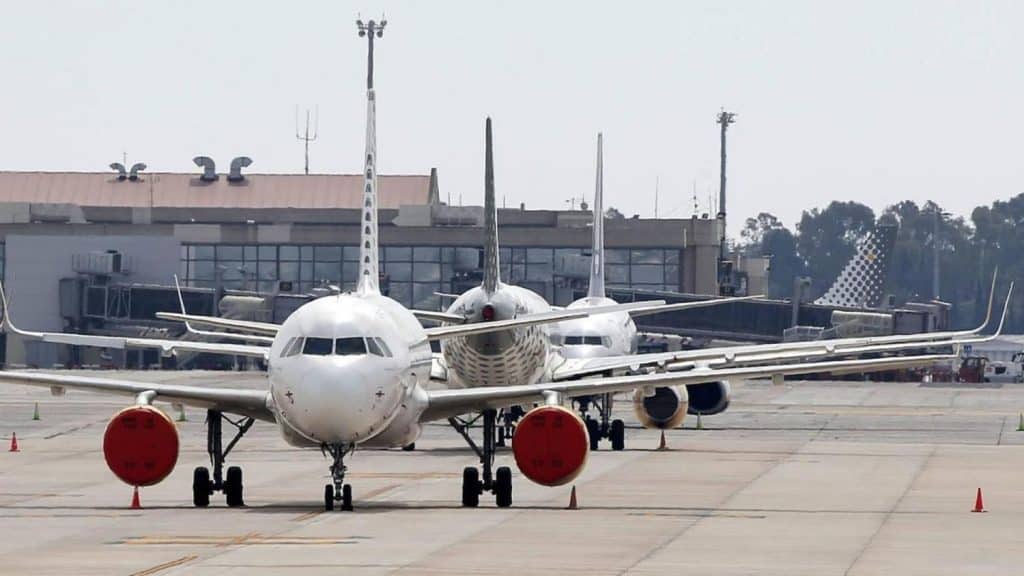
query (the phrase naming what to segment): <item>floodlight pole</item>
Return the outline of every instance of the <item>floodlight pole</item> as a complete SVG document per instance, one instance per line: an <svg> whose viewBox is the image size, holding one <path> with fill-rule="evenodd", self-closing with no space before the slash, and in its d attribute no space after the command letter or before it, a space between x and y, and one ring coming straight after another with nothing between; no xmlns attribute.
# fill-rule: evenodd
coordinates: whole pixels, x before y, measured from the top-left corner
<svg viewBox="0 0 1024 576"><path fill-rule="evenodd" d="M374 37L382 37L387 21L383 19L378 23L371 19L365 23L361 20L357 20L357 24L359 36L368 38L368 61L367 84L368 90L373 90Z"/></svg>

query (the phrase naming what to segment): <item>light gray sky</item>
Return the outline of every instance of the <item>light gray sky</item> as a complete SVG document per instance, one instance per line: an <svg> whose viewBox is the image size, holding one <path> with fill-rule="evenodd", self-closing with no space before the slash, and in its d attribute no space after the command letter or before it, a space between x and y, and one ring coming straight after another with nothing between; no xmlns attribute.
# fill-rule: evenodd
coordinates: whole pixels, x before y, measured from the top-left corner
<svg viewBox="0 0 1024 576"><path fill-rule="evenodd" d="M605 132L606 202L628 214L653 215L656 178L660 181L661 215L690 216L694 182L702 212L718 187L718 135L714 117L722 105L739 115L730 132L730 234L737 234L742 218L770 210L792 226L802 210L835 200L859 200L878 210L899 199L933 200L966 217L974 206L1022 193L1021 130L1023 123L1024 2L720 2L488 2L460 2L0 2L0 169L96 171L127 155L157 171L191 171L193 155L211 155L223 171L233 156L251 155L253 172L302 172L302 148L294 138L294 106L320 106L320 139L312 148L312 171L359 172L363 142L365 41L356 36L354 20L386 13L389 24L377 50L378 138L382 173L422 173L437 165L443 194L466 204L482 203L484 117L495 118L498 199L535 208L564 208L570 196L592 196L596 131Z"/></svg>

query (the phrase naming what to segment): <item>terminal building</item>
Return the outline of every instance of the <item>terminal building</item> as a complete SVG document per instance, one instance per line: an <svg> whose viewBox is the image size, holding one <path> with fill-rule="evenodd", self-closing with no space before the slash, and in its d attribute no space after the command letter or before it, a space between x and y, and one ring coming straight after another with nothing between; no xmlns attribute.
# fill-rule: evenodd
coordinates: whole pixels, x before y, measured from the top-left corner
<svg viewBox="0 0 1024 576"><path fill-rule="evenodd" d="M190 313L224 314L223 296L275 295L273 306L241 307L241 314L260 314L260 319L279 321L316 290L352 289L356 279L362 175L243 174L244 159L235 159L228 174L217 173L210 159L196 158L204 170L193 173L146 173L139 166L95 173L43 172L0 172L0 274L11 297L11 317L21 329L118 334L177 334L178 327L153 319L156 311L178 309L172 278L177 274L187 288ZM477 206L451 206L442 204L436 169L423 174L379 176L382 289L405 306L442 310L444 293L458 293L481 282L483 209ZM606 273L610 289L716 295L719 221L706 218L644 220L636 217L606 221ZM591 242L590 211L529 210L523 207L499 209L502 280L531 288L555 304L567 304L586 289ZM24 346L13 337L1 348L8 363L42 366L80 362L55 345L32 343Z"/></svg>

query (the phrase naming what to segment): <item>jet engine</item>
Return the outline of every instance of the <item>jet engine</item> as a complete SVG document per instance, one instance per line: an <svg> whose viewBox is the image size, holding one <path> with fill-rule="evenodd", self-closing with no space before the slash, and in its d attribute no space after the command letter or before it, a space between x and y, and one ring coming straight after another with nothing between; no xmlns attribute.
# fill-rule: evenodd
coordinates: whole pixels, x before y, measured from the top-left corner
<svg viewBox="0 0 1024 576"><path fill-rule="evenodd" d="M719 414L727 409L731 400L731 388L727 381L715 382L687 385L689 396L689 404L688 413L693 414L710 415Z"/></svg>
<svg viewBox="0 0 1024 576"><path fill-rule="evenodd" d="M545 486L561 486L574 480L584 468L589 452L589 436L584 422L573 412L561 406L540 406L529 411L516 425L512 445L515 461L520 471L532 481Z"/></svg>
<svg viewBox="0 0 1024 576"><path fill-rule="evenodd" d="M687 387L655 387L653 395L648 395L643 388L635 391L633 399L634 411L641 424L647 428L666 429L673 428L681 424L688 410L689 398Z"/></svg>
<svg viewBox="0 0 1024 576"><path fill-rule="evenodd" d="M176 426L170 418L157 408L147 405L137 405L125 409L116 414L109 422L104 433L103 446L104 457L109 468L120 479L131 486L149 486L161 481L171 473L177 461L179 449L179 440Z"/></svg>

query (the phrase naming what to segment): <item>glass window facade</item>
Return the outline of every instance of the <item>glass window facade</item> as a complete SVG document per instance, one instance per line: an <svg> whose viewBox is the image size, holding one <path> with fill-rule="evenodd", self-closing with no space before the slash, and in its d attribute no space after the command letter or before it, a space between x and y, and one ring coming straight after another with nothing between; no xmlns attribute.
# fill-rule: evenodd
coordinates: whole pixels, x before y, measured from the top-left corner
<svg viewBox="0 0 1024 576"><path fill-rule="evenodd" d="M225 245L192 244L183 246L181 254L181 275L188 286L214 288L219 285L231 289L302 293L323 285L337 285L343 290L353 290L358 276L359 246L317 245ZM468 286L478 284L481 276L482 250L478 248L425 246L383 246L381 252L382 291L406 306L437 311L443 303L435 293L460 292ZM589 275L590 249L501 247L499 258L503 281L528 287L555 304L568 304L573 290L585 290ZM676 249L607 249L606 254L606 280L609 286L653 290L679 290L681 283L680 251ZM0 278L3 272L2 248L0 250Z"/></svg>

